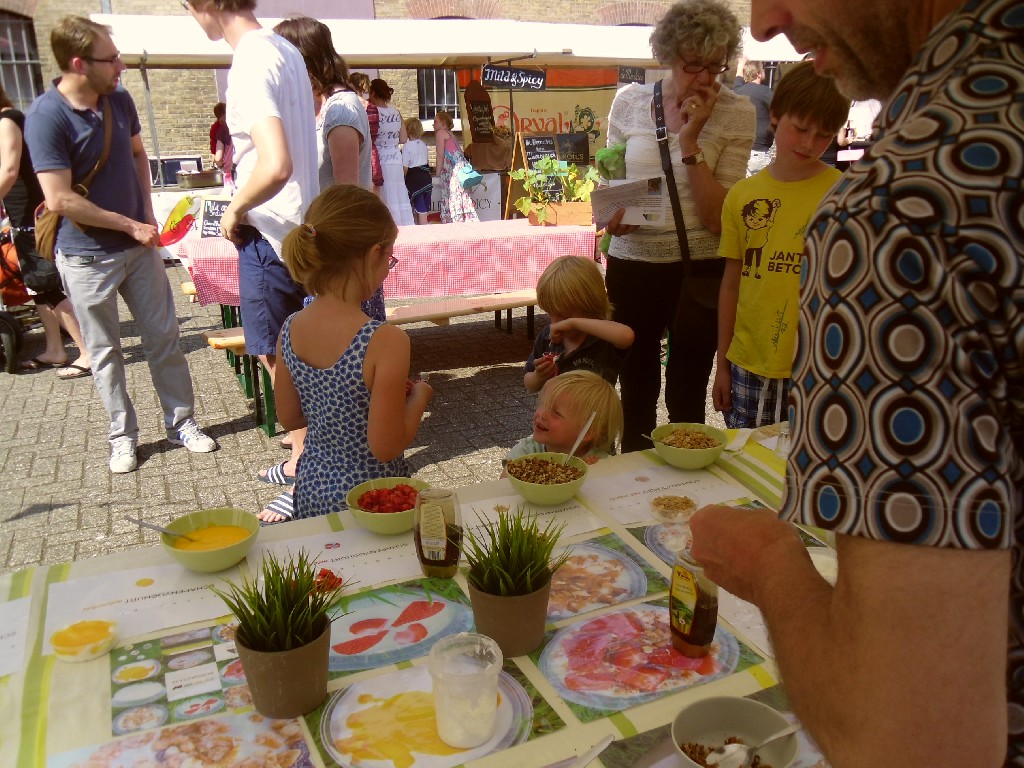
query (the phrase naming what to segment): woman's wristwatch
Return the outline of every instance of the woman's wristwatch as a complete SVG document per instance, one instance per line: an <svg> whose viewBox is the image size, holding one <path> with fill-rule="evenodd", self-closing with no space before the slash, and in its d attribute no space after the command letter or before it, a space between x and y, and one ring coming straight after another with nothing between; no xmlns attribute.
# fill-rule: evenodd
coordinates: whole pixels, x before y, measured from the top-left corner
<svg viewBox="0 0 1024 768"><path fill-rule="evenodd" d="M699 147L695 152L681 156L681 161L683 165L696 165L705 162L705 157L703 152Z"/></svg>

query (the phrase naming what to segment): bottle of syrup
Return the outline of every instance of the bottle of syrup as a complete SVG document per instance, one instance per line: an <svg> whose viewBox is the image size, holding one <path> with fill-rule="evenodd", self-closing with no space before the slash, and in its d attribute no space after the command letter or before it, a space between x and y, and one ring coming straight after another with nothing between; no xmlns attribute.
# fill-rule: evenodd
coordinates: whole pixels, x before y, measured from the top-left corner
<svg viewBox="0 0 1024 768"><path fill-rule="evenodd" d="M685 656L696 658L705 656L709 653L717 625L718 609L718 587L704 575L703 569L691 556L690 549L678 553L673 569L669 605L671 633L673 647Z"/></svg>
<svg viewBox="0 0 1024 768"><path fill-rule="evenodd" d="M457 572L460 557L463 531L459 501L454 491L437 489L426 489L419 492L414 513L414 542L421 569L425 576L437 578L453 578Z"/></svg>

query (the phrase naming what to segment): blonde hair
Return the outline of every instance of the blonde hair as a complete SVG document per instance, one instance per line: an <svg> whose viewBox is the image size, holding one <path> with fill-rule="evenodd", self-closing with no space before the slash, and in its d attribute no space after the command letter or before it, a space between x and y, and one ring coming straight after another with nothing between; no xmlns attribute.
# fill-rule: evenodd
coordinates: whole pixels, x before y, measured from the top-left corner
<svg viewBox="0 0 1024 768"><path fill-rule="evenodd" d="M375 245L389 245L397 236L397 227L385 203L375 194L356 185L338 184L330 187L315 198L305 215L304 222L287 234L283 242L283 259L293 279L313 295L343 290L350 277L354 275L365 281L365 257ZM376 286L363 285L371 289Z"/></svg>
<svg viewBox="0 0 1024 768"><path fill-rule="evenodd" d="M580 256L566 255L554 259L543 272L537 284L538 305L546 312L565 317L577 317L603 320L610 316L611 310L603 277L592 259Z"/></svg>
<svg viewBox="0 0 1024 768"><path fill-rule="evenodd" d="M439 122L450 132L454 125L454 122L451 114L444 110L440 110L435 113L434 121L435 123Z"/></svg>
<svg viewBox="0 0 1024 768"><path fill-rule="evenodd" d="M410 117L405 122L408 135L411 139L420 139L424 133L424 129L421 121L416 117Z"/></svg>
<svg viewBox="0 0 1024 768"><path fill-rule="evenodd" d="M581 428L592 412L596 414L591 430L594 436L589 449L611 453L623 431L623 414L621 402L615 388L601 376L593 371L575 370L558 375L548 380L542 389L538 401L540 405L546 405L563 396L565 405Z"/></svg>

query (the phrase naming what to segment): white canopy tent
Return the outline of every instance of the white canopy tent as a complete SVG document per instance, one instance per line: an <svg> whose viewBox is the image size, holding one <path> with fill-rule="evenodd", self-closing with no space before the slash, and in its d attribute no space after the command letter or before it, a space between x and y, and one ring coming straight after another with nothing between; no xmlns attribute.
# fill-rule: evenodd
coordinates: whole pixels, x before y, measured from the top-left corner
<svg viewBox="0 0 1024 768"><path fill-rule="evenodd" d="M650 27L617 27L504 20L328 19L322 21L331 28L334 44L351 68L431 68L476 66L518 58L520 66L547 67L606 67L611 66L658 67L649 47ZM129 67L166 68L229 68L232 50L224 41L210 42L192 17L180 15L164 16L92 14L92 20L109 26L124 63ZM273 27L281 19L260 19L263 26Z"/></svg>

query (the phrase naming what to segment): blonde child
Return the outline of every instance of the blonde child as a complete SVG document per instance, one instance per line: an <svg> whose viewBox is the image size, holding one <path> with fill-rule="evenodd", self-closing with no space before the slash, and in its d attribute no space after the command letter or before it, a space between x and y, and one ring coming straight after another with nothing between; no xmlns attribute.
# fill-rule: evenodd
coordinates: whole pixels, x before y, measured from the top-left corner
<svg viewBox="0 0 1024 768"><path fill-rule="evenodd" d="M423 414L434 391L423 381L409 382L410 342L406 333L395 326L367 318L360 306L382 283L396 262L392 254L398 230L384 202L374 193L352 185L334 185L319 195L312 203L303 222L283 240L283 257L291 276L317 299L285 321L277 346L279 365L275 385L278 418L287 429L309 428L293 493L283 492L260 517L266 523L333 513L343 506L346 493L357 484L377 477L409 475L403 452L415 436Z"/></svg>
<svg viewBox="0 0 1024 768"><path fill-rule="evenodd" d="M722 231L718 254L727 259L719 299L717 363L712 392L713 406L722 413L727 427L753 428L782 421L791 385L790 375L797 336L800 274L807 225L823 197L842 175L819 158L848 114L848 104L831 79L815 73L813 62L803 62L790 69L777 86L769 108L775 137L775 157L765 169L736 183L727 193L722 210Z"/></svg>
<svg viewBox="0 0 1024 768"><path fill-rule="evenodd" d="M541 276L537 286L538 305L549 315L550 323L536 339L534 349L525 365L524 385L529 392L539 392L547 380L561 373L576 370L591 370L614 385L626 351L633 344L634 334L629 326L609 320L611 309L602 275L591 258L571 256L560 257L551 262Z"/></svg>
<svg viewBox="0 0 1024 768"><path fill-rule="evenodd" d="M569 453L581 429L593 413L595 417L575 455L590 463L609 456L614 450L623 428L622 406L614 386L593 371L578 370L555 376L546 382L541 391L534 417L533 434L517 443L506 457L506 461L532 453L549 451Z"/></svg>
<svg viewBox="0 0 1024 768"><path fill-rule="evenodd" d="M433 178L430 170L427 145L422 141L424 129L421 121L415 117L410 117L405 121L408 138L402 149L402 160L405 171L405 182L414 212L417 224L426 224L431 205Z"/></svg>

